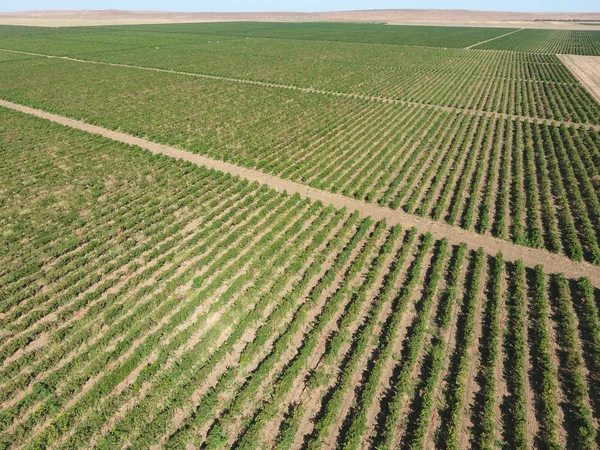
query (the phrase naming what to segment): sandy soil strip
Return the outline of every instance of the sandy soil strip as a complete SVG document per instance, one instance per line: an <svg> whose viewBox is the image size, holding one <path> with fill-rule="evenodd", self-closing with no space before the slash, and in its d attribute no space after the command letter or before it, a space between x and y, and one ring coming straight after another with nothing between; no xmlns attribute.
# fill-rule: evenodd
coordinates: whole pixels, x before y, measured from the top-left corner
<svg viewBox="0 0 600 450"><path fill-rule="evenodd" d="M475 44L473 44L467 47L464 48L466 49L470 49L479 45L482 44L495 40L514 33L518 32L523 30L525 28L522 28L515 30L492 38L487 40L482 41Z"/></svg>
<svg viewBox="0 0 600 450"><path fill-rule="evenodd" d="M286 85L270 82L266 82L247 79L173 70L116 63L79 59L66 56L58 56L0 48L0 51L69 61L115 67L119 67L188 76L241 83L276 88L293 90L308 93L313 93L325 95L332 95L340 97L365 99L390 103L419 106L446 111L456 111L474 115L491 117L513 119L530 122L545 122L551 125L562 125L589 128L600 132L600 125L593 125L575 122L554 120L541 117L524 116L504 113L493 112L467 108L444 106L412 101L402 100L386 97L354 93L336 92L321 89L309 88L292 85Z"/></svg>
<svg viewBox="0 0 600 450"><path fill-rule="evenodd" d="M563 63L585 87L594 98L600 102L600 56L559 55L558 55L557 56Z"/></svg>
<svg viewBox="0 0 600 450"><path fill-rule="evenodd" d="M522 259L525 265L532 267L537 264L544 264L548 273L561 272L571 278L587 276L593 285L600 288L600 268L585 262L572 261L563 255L553 254L545 250L524 247L502 240L406 213L400 210L394 210L317 189L270 175L171 147L159 144L123 133L111 130L0 99L0 106L49 120L56 123L105 137L123 143L140 147L150 151L155 154L161 154L224 172L269 186L277 191L286 191L290 194L296 193L307 198L340 208L346 208L350 211L356 210L366 216L370 216L377 221L386 219L389 225L400 224L405 228L416 227L421 232L431 232L436 239L447 238L450 244L455 245L465 242L472 248L482 247L488 254L495 254L500 251L504 254L506 260L511 261Z"/></svg>

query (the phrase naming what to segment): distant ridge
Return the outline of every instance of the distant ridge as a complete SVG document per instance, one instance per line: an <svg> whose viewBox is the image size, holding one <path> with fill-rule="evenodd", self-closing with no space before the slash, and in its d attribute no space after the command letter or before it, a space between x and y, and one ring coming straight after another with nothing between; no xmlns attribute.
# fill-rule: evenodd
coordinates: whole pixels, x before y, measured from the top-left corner
<svg viewBox="0 0 600 450"><path fill-rule="evenodd" d="M493 26L522 26L534 28L560 28L593 29L593 26L582 27L579 22L600 22L600 12L582 13L532 13L464 10L408 9L388 9L386 10L364 10L321 12L176 12L109 10L75 10L55 11L47 10L0 13L0 24L42 25L53 26L80 25L98 25L116 23L163 23L241 21L267 21L290 22L323 21L358 22L369 22L426 25Z"/></svg>

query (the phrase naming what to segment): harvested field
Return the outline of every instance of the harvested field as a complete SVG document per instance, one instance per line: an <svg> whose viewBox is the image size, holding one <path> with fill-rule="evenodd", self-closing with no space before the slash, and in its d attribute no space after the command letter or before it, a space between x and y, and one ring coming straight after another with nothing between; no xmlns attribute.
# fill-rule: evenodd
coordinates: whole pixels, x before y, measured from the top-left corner
<svg viewBox="0 0 600 450"><path fill-rule="evenodd" d="M584 60L544 52L560 48L596 50L593 43L554 40L501 52L476 49L521 35L525 30L384 27L367 24L287 24L226 23L55 29L0 27L0 391L0 449L128 448L132 449L237 448L313 449L328 448L599 448L600 436L600 104L571 65Z"/></svg>
<svg viewBox="0 0 600 450"><path fill-rule="evenodd" d="M600 102L600 57L588 56L564 55L560 55L558 56L565 65L574 75L588 90L593 97Z"/></svg>

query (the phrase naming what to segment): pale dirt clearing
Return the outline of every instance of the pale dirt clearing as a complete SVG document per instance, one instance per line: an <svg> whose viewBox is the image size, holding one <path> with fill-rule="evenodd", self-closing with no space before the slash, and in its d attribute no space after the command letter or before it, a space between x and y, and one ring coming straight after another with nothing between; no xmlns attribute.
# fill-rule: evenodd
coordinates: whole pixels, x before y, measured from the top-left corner
<svg viewBox="0 0 600 450"><path fill-rule="evenodd" d="M225 162L189 152L83 122L3 100L0 100L0 106L49 120L56 123L87 132L100 135L119 142L140 147L150 151L155 154L160 154L183 160L212 169L230 173L235 176L264 184L278 191L286 191L290 194L297 193L303 197L339 208L347 208L350 212L355 210L363 215L370 216L375 220L386 220L389 225L401 224L405 228L415 227L421 232L431 232L435 238L446 238L452 246L464 242L471 248L482 248L487 254L495 254L501 251L507 261L522 259L525 265L532 267L538 264L544 264L547 272L560 272L571 278L587 276L595 287L600 287L600 268L585 262L573 261L562 255L553 254L545 250L528 248L506 241L409 214L399 210L394 210L314 188Z"/></svg>
<svg viewBox="0 0 600 450"><path fill-rule="evenodd" d="M594 98L600 102L600 56L559 55L558 55L557 56L573 74L586 88Z"/></svg>
<svg viewBox="0 0 600 450"><path fill-rule="evenodd" d="M520 120L532 123L544 121L551 125L560 125L580 127L600 131L600 125L595 125L566 121L561 121L543 118L485 111L469 108L443 106L414 101L400 100L392 98L353 93L336 92L293 85L286 85L270 82L266 82L248 79L214 75L192 72L187 72L125 64L80 59L63 56L51 55L0 48L0 51L69 61L73 62L84 63L149 71L202 78L269 87L274 88L291 90L322 95L330 95L347 98L364 99L389 103L425 107L437 110L452 112L460 112L477 116L482 116Z"/></svg>

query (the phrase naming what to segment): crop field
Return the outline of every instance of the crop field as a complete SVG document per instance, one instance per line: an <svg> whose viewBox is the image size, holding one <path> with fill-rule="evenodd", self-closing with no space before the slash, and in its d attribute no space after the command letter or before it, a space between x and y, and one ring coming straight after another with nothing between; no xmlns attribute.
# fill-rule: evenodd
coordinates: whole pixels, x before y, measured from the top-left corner
<svg viewBox="0 0 600 450"><path fill-rule="evenodd" d="M329 42L324 48L323 43L288 39L261 38L245 39L217 35L160 33L153 31L123 32L118 29L110 33L91 31L78 33L70 32L29 37L6 35L1 48L97 61L253 80L338 93L365 95L444 106L568 121L598 124L600 119L600 106L555 56L512 52L490 52L450 49Z"/></svg>
<svg viewBox="0 0 600 450"><path fill-rule="evenodd" d="M162 34L170 34L173 39L187 39L206 36L225 36L231 38L280 38L296 40L352 42L377 44L452 47L461 48L502 35L513 30L502 28L490 28L391 26L380 24L308 23L277 23L234 22L230 23L214 23L192 24L127 26L115 26L91 29L83 27L60 30L48 28L35 28L33 32L25 28L7 26L3 27L2 34L7 35L61 37L59 36L74 37L91 32L110 35L114 32L145 30Z"/></svg>
<svg viewBox="0 0 600 450"><path fill-rule="evenodd" d="M564 54L587 55L600 55L600 32L577 31L557 30L522 30L518 32L477 46L475 47L481 49L510 50L539 53Z"/></svg>
<svg viewBox="0 0 600 450"><path fill-rule="evenodd" d="M598 31L582 31L574 37L510 29L331 24L218 23L53 29L0 26L0 425L0 449L227 448L596 449L600 441L600 105L554 53L597 53ZM174 151L209 158L209 168L171 155ZM123 135L156 145L156 151L124 143ZM246 179L226 171L231 165L246 170ZM354 209L340 207L339 198L350 199ZM502 52L479 48L511 45ZM42 113L63 117L61 126ZM284 180L298 189L283 191Z"/></svg>
<svg viewBox="0 0 600 450"><path fill-rule="evenodd" d="M4 99L48 110L186 149L335 192L424 216L533 247L564 253L573 259L600 262L600 132L584 126L549 124L534 116L528 121L491 114L481 115L461 110L445 109L437 105L389 102L216 79L1 52L8 59L0 65L0 76L7 81L0 86L0 96ZM551 98L565 108L583 108L575 99L562 101L558 95ZM585 98L593 111L600 111L600 104L586 92ZM586 116L594 123L600 119L599 113L591 112ZM495 103L507 102L507 98L499 93ZM573 78L574 85L583 93L585 89ZM545 106L531 99L536 110ZM556 66L567 71L557 58Z"/></svg>

